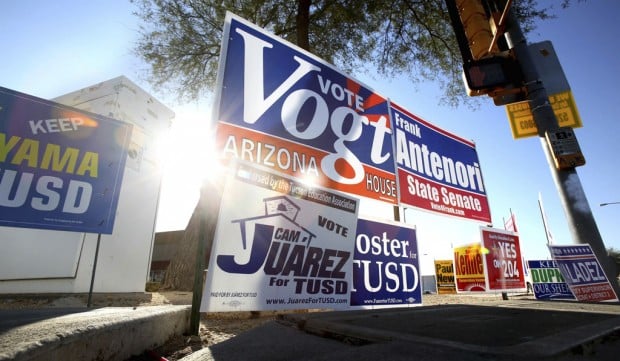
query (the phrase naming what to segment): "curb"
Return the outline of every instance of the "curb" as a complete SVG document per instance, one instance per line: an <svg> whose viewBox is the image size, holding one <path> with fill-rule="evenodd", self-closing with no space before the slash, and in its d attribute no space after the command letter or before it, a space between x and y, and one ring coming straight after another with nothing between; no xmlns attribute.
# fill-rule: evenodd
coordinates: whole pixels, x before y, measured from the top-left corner
<svg viewBox="0 0 620 361"><path fill-rule="evenodd" d="M126 307L109 307L61 316L20 326L0 335L0 360L32 361L55 360L116 360L121 361L163 344L172 336L186 332L189 327L190 306L151 306L138 308Z"/></svg>

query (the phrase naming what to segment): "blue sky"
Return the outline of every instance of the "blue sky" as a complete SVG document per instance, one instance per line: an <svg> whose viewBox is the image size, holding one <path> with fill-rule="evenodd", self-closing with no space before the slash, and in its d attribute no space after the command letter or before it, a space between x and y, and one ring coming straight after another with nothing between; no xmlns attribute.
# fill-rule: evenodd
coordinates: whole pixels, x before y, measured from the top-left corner
<svg viewBox="0 0 620 361"><path fill-rule="evenodd" d="M200 152L200 139L194 129L210 119L210 99L188 104L178 104L174 97L158 92L145 81L145 66L132 52L138 33L139 23L128 0L58 1L6 1L0 14L0 43L3 47L0 62L0 86L45 98L52 98L124 74L178 113L173 135L185 137L182 143L171 143L178 161L167 165L157 230L183 228L196 200L198 182L182 172L190 168L192 155ZM606 246L620 249L620 238L617 227L620 216L620 204L600 207L599 203L620 201L619 179L620 129L620 101L617 96L620 79L617 56L620 52L620 29L614 25L620 12L620 1L588 1L557 12L558 17L541 24L527 39L531 43L547 40L552 41L572 90L585 127L575 130L587 163L577 171ZM538 205L538 193L542 195L551 230L556 244L573 244L547 162L538 137L513 140L504 107L496 107L489 97L482 100L477 110L438 106L438 92L434 84L412 85L404 79L391 81L360 75L358 79L425 120L476 143L495 227L501 228L511 209L517 218L523 254L528 258L547 259L546 241ZM421 254L427 254L422 260L423 271L428 271L433 258L451 258L451 246L480 240L479 224L407 209L404 218L417 226ZM391 207L379 207L382 219L391 217ZM362 203L362 214L368 212Z"/></svg>

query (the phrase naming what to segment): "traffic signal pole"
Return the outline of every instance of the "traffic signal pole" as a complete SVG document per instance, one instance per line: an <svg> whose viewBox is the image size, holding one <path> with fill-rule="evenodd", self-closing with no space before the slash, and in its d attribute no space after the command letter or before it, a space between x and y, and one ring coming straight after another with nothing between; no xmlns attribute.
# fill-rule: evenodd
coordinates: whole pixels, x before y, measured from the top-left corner
<svg viewBox="0 0 620 361"><path fill-rule="evenodd" d="M617 296L620 297L620 286L617 279L618 271L615 263L608 254L592 213L586 196L575 168L557 169L554 160L554 156L545 138L545 133L549 131L555 131L559 129L558 121L552 109L545 86L541 80L529 50L526 39L517 20L511 10L507 25L506 38L520 66L527 92L527 97L534 120L537 126L542 147L550 167L551 172L563 206L571 235L575 243L582 244L589 244L604 270Z"/></svg>

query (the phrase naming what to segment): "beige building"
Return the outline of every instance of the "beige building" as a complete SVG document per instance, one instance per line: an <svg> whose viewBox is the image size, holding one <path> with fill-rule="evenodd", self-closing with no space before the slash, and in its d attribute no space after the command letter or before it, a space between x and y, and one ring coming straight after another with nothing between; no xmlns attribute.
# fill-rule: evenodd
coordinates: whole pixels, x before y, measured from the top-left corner
<svg viewBox="0 0 620 361"><path fill-rule="evenodd" d="M52 99L56 102L133 124L133 130L122 182L113 233L101 236L93 292L143 292L149 276L162 174L162 167L158 160L155 145L156 138L170 127L174 114L171 110L124 76L120 76ZM27 293L80 293L89 292L98 234L5 227L0 227L0 294Z"/></svg>

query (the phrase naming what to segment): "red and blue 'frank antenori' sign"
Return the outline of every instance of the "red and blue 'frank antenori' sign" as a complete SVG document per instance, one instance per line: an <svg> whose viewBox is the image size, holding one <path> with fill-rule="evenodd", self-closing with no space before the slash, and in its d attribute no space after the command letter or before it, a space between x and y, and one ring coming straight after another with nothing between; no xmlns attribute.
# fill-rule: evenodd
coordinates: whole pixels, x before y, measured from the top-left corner
<svg viewBox="0 0 620 361"><path fill-rule="evenodd" d="M391 110L395 143L395 156L400 192L400 200L402 204L441 214L469 219L491 224L491 217L480 165L474 143L466 140L439 128L427 122L392 103Z"/></svg>
<svg viewBox="0 0 620 361"><path fill-rule="evenodd" d="M359 83L336 70L330 65L310 54L229 13L226 18L221 67L219 72L220 92L217 105L217 142L224 158L242 159L333 189L391 203L397 203L397 191L394 160L392 152L392 131L387 100Z"/></svg>

